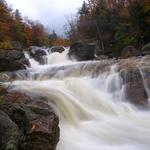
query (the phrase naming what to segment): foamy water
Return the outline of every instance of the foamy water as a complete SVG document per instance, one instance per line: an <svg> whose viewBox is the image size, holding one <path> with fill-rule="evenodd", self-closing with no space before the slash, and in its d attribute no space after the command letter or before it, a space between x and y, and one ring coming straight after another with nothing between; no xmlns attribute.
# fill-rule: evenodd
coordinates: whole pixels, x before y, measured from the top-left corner
<svg viewBox="0 0 150 150"><path fill-rule="evenodd" d="M61 54L54 53L48 55L47 61L49 65L39 66L40 65L35 66L33 62L31 65L34 70L33 75L36 71L40 77L35 79L22 81L14 81L12 84L12 90L20 90L27 93L35 93L46 97L49 99L49 103L53 108L59 117L60 123L60 140L57 146L57 150L150 150L150 112L147 110L140 110L131 104L125 101L123 86L124 87L122 80L117 71L117 65L112 65L110 69L103 71L97 71L101 68L88 67L94 62L87 62L87 64L82 67L82 62L78 63L77 61L74 66L78 68L72 69L72 73L67 76L69 74L67 69L62 69L60 73L58 69L55 73L55 77L51 78L48 75L45 79L45 72L48 68L53 67L64 66L75 63L68 59L66 51L65 52ZM95 65L98 63L94 61Z"/></svg>

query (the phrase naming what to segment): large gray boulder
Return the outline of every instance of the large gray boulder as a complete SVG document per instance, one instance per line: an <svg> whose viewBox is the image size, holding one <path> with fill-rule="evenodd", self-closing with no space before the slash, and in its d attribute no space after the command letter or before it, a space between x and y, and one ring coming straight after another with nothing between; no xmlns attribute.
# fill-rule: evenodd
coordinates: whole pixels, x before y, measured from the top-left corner
<svg viewBox="0 0 150 150"><path fill-rule="evenodd" d="M125 98L134 104L138 105L147 106L148 106L148 100L150 92L150 69L149 64L150 66L150 59L146 59L146 57L141 57L143 58L132 58L121 60L118 65L119 65L120 69L120 76L122 77L124 86L125 94Z"/></svg>
<svg viewBox="0 0 150 150"><path fill-rule="evenodd" d="M45 48L33 46L32 46L29 48L25 49L26 53L27 51L29 55L41 64L44 64L44 60L43 57L47 55L45 49L44 51Z"/></svg>
<svg viewBox="0 0 150 150"><path fill-rule="evenodd" d="M63 53L61 52L65 51L64 47L60 46L55 46L51 48L51 52L56 52Z"/></svg>
<svg viewBox="0 0 150 150"><path fill-rule="evenodd" d="M23 69L25 69L28 64L29 66L29 62L25 57L22 50L0 50L0 72L5 71L13 71Z"/></svg>
<svg viewBox="0 0 150 150"><path fill-rule="evenodd" d="M122 50L121 55L122 58L127 58L135 56L137 56L141 55L141 53L138 49L131 45L126 47Z"/></svg>
<svg viewBox="0 0 150 150"><path fill-rule="evenodd" d="M80 61L88 60L92 60L96 57L94 56L95 54L95 45L86 44L86 43L77 42L72 44L71 44L69 52L69 56L75 58Z"/></svg>
<svg viewBox="0 0 150 150"><path fill-rule="evenodd" d="M142 47L142 55L150 55L150 43L148 43Z"/></svg>
<svg viewBox="0 0 150 150"><path fill-rule="evenodd" d="M143 106L148 104L148 96L145 88L143 82L142 76L139 70L137 69L133 70L129 68L130 69L124 70L122 71L121 74L122 77L124 82L125 88L125 98L131 102L137 105L143 105Z"/></svg>

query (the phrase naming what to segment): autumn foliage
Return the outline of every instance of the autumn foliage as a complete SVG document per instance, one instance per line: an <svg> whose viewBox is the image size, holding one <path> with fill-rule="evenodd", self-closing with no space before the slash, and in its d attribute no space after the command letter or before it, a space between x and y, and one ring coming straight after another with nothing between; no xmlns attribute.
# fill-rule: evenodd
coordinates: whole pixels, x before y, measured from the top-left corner
<svg viewBox="0 0 150 150"><path fill-rule="evenodd" d="M150 42L150 0L87 0L85 3L85 0L80 8L76 18L71 20L68 19L68 26L67 31L68 35L72 42L79 41L90 41L88 42L98 41L99 47L103 52L104 54L113 56L120 55L121 51L127 46L132 45L138 49L139 49L146 43Z"/></svg>
<svg viewBox="0 0 150 150"><path fill-rule="evenodd" d="M21 13L17 10L13 11L8 5L5 0L0 0L0 48L12 48L12 44L15 40L16 41L21 44L22 47L28 47L32 45L39 46L51 46L54 44L62 45L66 45L66 40L60 37L55 39L51 39L51 35L53 35L53 33L48 33L44 26L40 23L36 21L33 21L27 18L22 18Z"/></svg>

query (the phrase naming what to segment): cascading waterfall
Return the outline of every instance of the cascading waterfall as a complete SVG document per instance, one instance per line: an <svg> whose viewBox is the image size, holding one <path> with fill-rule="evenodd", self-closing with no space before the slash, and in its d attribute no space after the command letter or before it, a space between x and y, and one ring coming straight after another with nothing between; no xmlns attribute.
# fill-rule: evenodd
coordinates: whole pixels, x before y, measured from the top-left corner
<svg viewBox="0 0 150 150"><path fill-rule="evenodd" d="M24 53L25 57L29 60L30 66L30 67L34 68L40 65L39 64L39 63L31 57L28 53L29 52L24 51Z"/></svg>
<svg viewBox="0 0 150 150"><path fill-rule="evenodd" d="M139 67L139 70L141 74L143 81L144 86L149 99L150 101L150 84L148 80L147 80L149 76L149 73L146 71L150 69L150 64L148 63L145 64L145 62L144 64L142 60Z"/></svg>
<svg viewBox="0 0 150 150"><path fill-rule="evenodd" d="M45 65L48 64L52 64L50 65L55 64L57 64L66 63L64 64L68 63L72 63L71 59L70 61L69 59L67 53L68 55L69 47L68 47L64 49L66 50L61 53L57 52L52 53L51 50L52 49L47 49L43 48L40 50L43 50L46 54L43 58L43 59L45 63ZM36 68L41 65L35 60L35 59L31 57L29 53L25 51L24 53L25 57L29 60L30 66L32 68Z"/></svg>
<svg viewBox="0 0 150 150"><path fill-rule="evenodd" d="M69 50L69 47L64 49L66 50L61 53L57 52L52 53L48 53L47 57L46 55L47 63L48 64L59 64L63 62L64 63L70 63L72 62L68 59L68 55L67 54Z"/></svg>
<svg viewBox="0 0 150 150"><path fill-rule="evenodd" d="M34 69L34 71L28 68L28 72L32 71L33 75L37 73L40 78L33 78L30 80L20 80L12 82L7 84L11 90L20 90L27 93L41 95L46 97L49 99L49 103L53 108L58 115L60 120L60 141L57 147L57 150L149 150L150 144L150 112L146 111L140 110L129 103L122 101L123 97L123 83L121 78L119 75L116 64L107 69L103 71L99 71L100 68L96 67L97 62L89 62L85 63L81 62L76 62L73 66L77 68L71 70L74 71L67 76L68 70L64 69L63 64L58 67L60 60L67 62L66 68L73 63L64 55L67 55L63 53L58 55L50 54L48 62L52 65L35 66L31 65ZM56 69L55 73L55 77L51 78L50 76L45 77L45 72L50 68L56 68L62 68L60 72ZM89 66L94 63L95 68ZM94 70L92 73L88 73L93 69ZM61 55L63 59L60 59ZM81 71L78 73L79 69ZM55 59L52 57L53 55ZM53 69L49 70L52 71Z"/></svg>

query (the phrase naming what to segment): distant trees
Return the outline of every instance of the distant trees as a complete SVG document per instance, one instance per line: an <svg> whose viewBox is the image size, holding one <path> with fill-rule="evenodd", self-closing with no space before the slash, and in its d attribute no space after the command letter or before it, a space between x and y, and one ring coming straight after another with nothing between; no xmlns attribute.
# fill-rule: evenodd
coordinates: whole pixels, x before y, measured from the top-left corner
<svg viewBox="0 0 150 150"><path fill-rule="evenodd" d="M12 46L13 41L16 41L20 43L23 47L27 47L32 45L41 46L52 46L55 42L57 40L57 36L54 30L53 32L52 33L48 33L45 28L42 24L36 21L36 22L31 20L26 17L24 20L21 15L21 14L17 8L14 12L9 6L8 6L5 0L0 0L0 48L11 48ZM61 42L62 44L62 45L67 43L65 43ZM60 42L56 42L56 43L60 43ZM53 37L50 36L52 35Z"/></svg>
<svg viewBox="0 0 150 150"><path fill-rule="evenodd" d="M150 42L150 1L148 0L89 0L86 2L84 2L79 10L77 19L70 22L68 22L68 26L70 26L69 34L72 41L78 40L83 41L98 41L100 49L106 54L120 55L121 52L123 48L129 45L132 45L138 48L142 46L144 44L148 42Z"/></svg>
<svg viewBox="0 0 150 150"><path fill-rule="evenodd" d="M137 0L133 2L130 2L129 9L131 23L134 28L136 32L136 37L138 42L142 45L146 42L150 42L150 1L148 5L146 2L145 2L141 0Z"/></svg>
<svg viewBox="0 0 150 150"><path fill-rule="evenodd" d="M0 42L4 42L5 40L4 46L5 44L5 48L6 47L10 45L9 42L11 39L10 35L9 37L10 34L13 21L12 17L10 11L11 13L11 9L9 8L8 7L5 1L4 0L0 0Z"/></svg>
<svg viewBox="0 0 150 150"><path fill-rule="evenodd" d="M49 36L50 42L51 40L50 45L53 46L55 45L60 46L69 46L70 44L70 40L63 38L57 35L55 31L53 30L51 34Z"/></svg>

